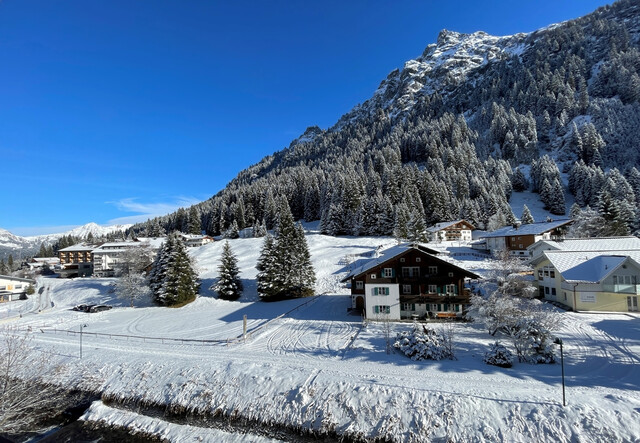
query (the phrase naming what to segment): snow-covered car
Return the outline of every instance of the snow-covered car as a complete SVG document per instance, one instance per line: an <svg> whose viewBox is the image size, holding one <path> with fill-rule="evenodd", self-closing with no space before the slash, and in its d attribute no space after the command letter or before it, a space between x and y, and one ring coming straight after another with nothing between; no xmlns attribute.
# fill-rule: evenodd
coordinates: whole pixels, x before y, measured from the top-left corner
<svg viewBox="0 0 640 443"><path fill-rule="evenodd" d="M81 304L73 307L72 310L75 311L86 312L88 305Z"/></svg>
<svg viewBox="0 0 640 443"><path fill-rule="evenodd" d="M94 313L112 309L112 306L106 305L94 305L96 306L92 306L88 312Z"/></svg>

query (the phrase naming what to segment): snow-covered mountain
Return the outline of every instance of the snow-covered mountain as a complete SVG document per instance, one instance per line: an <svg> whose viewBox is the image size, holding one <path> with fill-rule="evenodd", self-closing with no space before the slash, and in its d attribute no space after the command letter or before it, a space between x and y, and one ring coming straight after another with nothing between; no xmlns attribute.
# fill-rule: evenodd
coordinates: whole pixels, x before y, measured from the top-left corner
<svg viewBox="0 0 640 443"><path fill-rule="evenodd" d="M43 242L47 245L52 244L62 237L70 235L84 240L90 234L94 237L102 237L116 231L123 231L129 228L131 224L120 225L102 226L92 222L87 224L77 227L67 232L25 237L15 235L4 229L0 228L0 258L4 258L10 254L23 256L32 254L38 251L39 247Z"/></svg>
<svg viewBox="0 0 640 443"><path fill-rule="evenodd" d="M527 33L496 37L481 31L469 34L445 30L417 57L392 71L367 101L356 106L328 129L311 126L287 148L270 155L238 174L223 191L193 208L200 215L201 229L212 235L222 234L236 223L240 229L263 222L273 226L274 199L285 195L295 219L320 220L326 234L388 235L395 231L413 235L429 224L464 218L483 229L514 222L520 215L511 201L512 191L532 191L554 216L566 216L574 200L580 207L597 207L601 195L613 196L621 214L638 214L621 221L626 234L640 225L640 214L634 211L640 199L640 152L637 148L640 129L640 5L636 0L620 0L586 16ZM154 219L166 232L186 229L186 211ZM132 229L142 233L153 226L140 224Z"/></svg>

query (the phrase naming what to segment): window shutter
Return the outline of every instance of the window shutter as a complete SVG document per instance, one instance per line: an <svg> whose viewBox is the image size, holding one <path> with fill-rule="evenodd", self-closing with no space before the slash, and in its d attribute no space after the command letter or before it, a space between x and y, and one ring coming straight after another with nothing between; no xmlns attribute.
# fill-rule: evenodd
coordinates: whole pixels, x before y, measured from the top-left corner
<svg viewBox="0 0 640 443"><path fill-rule="evenodd" d="M373 287L374 293L374 295L378 295L378 289L376 286L374 289Z"/></svg>
<svg viewBox="0 0 640 443"><path fill-rule="evenodd" d="M391 270L391 274L392 278L395 278L396 275L395 268L392 268Z"/></svg>

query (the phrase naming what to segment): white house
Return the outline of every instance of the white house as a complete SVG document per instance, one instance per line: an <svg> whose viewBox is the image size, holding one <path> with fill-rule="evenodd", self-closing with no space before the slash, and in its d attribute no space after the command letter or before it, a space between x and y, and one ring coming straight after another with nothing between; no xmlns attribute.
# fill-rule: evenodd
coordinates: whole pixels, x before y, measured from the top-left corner
<svg viewBox="0 0 640 443"><path fill-rule="evenodd" d="M152 251L158 250L164 241L164 238L139 238L133 241L113 242L105 243L92 250L93 262L93 274L97 277L110 277L115 275L115 271L117 264L122 262L124 253L129 250L135 248L148 248Z"/></svg>
<svg viewBox="0 0 640 443"><path fill-rule="evenodd" d="M206 235L181 234L184 240L187 247L199 247L214 241L214 238Z"/></svg>
<svg viewBox="0 0 640 443"><path fill-rule="evenodd" d="M28 287L37 284L35 280L3 275L0 275L0 302L16 300L25 295Z"/></svg>
<svg viewBox="0 0 640 443"><path fill-rule="evenodd" d="M457 220L453 221L439 223L426 229L433 241L461 241L468 242L472 240L472 232L475 228L473 225L465 220Z"/></svg>

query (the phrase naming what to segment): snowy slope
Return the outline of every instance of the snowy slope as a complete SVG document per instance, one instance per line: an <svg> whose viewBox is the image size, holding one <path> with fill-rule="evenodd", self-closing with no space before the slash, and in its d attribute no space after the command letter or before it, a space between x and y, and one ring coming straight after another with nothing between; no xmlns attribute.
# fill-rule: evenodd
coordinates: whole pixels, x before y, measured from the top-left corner
<svg viewBox="0 0 640 443"><path fill-rule="evenodd" d="M363 324L360 318L346 313L350 302L347 289L337 282L357 261L371 255L379 245L394 245L391 238L334 238L319 234L309 225L307 239L318 278L317 292L328 294L315 298L269 303L255 301L255 265L262 239L230 240L248 291L237 303L215 299L207 288L216 278L222 241L191 250L203 280L202 297L179 310L147 306L129 308L110 292L111 279L39 280L44 292L25 302L0 305L0 326L30 327L37 350L48 354L52 364L62 364L59 382L101 391L110 399L133 397L151 403L183 407L204 414L239 415L249 420L345 433L354 437L380 437L395 441L507 441L512 442L545 441L563 442L638 441L640 437L638 377L640 373L640 336L637 316L566 313L560 336L564 339L568 406L561 406L560 366L518 364L507 370L482 364L482 356L494 338L476 324L454 324L456 359L436 362L414 362L397 353L387 354L382 324ZM221 436L216 429L185 427L109 408L97 402L84 419L129 427L177 441L216 441ZM484 274L494 264L461 254L463 247L448 245L464 266ZM76 303L108 302L118 307L98 314L77 313L68 309ZM82 361L78 357L78 334L61 331L77 331L84 324ZM248 339L241 341L243 315L248 316ZM408 323L391 324L392 334L410 327ZM183 339L205 340L201 342L179 341Z"/></svg>

